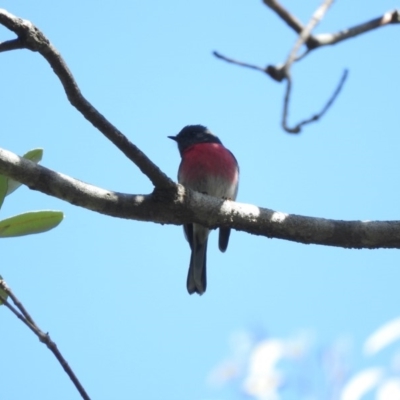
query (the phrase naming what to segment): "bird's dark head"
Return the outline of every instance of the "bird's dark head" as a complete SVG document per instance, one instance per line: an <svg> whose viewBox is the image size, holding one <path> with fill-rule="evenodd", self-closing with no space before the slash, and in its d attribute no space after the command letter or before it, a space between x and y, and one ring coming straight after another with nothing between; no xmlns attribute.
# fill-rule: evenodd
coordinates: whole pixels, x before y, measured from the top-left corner
<svg viewBox="0 0 400 400"><path fill-rule="evenodd" d="M181 153L191 146L196 144L203 143L215 143L222 144L218 137L211 133L205 126L199 125L188 125L183 128L176 136L167 136L171 139L177 142L179 150Z"/></svg>

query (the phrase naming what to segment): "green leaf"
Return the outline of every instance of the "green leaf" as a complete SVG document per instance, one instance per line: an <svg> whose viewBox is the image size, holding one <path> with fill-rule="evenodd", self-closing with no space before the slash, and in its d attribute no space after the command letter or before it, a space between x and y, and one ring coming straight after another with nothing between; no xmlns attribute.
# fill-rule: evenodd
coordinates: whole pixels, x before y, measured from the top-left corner
<svg viewBox="0 0 400 400"><path fill-rule="evenodd" d="M0 221L0 238L13 237L34 234L44 232L52 229L58 225L63 220L64 214L59 211L52 211L37 211L20 214Z"/></svg>
<svg viewBox="0 0 400 400"><path fill-rule="evenodd" d="M8 178L2 175L0 175L0 209L2 205L5 197L7 193L8 183Z"/></svg>
<svg viewBox="0 0 400 400"><path fill-rule="evenodd" d="M43 154L43 149L39 148L28 151L25 155L24 153L23 158L27 159L33 162L37 163L41 161ZM8 185L7 195L11 194L13 192L22 185L21 183L9 178Z"/></svg>
<svg viewBox="0 0 400 400"><path fill-rule="evenodd" d="M41 148L36 148L38 149L33 149L29 151L25 154L24 153L23 158L27 159L36 163L40 162L42 160L43 154L43 149Z"/></svg>

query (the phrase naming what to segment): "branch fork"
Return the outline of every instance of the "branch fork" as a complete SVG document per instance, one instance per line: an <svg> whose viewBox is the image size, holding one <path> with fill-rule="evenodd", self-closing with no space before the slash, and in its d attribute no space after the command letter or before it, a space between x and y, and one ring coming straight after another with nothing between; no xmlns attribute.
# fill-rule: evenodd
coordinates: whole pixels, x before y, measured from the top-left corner
<svg viewBox="0 0 400 400"><path fill-rule="evenodd" d="M335 33L312 35L312 31L323 18L334 0L324 0L314 13L307 25L304 26L296 17L287 10L276 0L263 0L263 3L273 11L291 28L299 35L285 63L278 65L269 65L265 68L237 60L227 57L216 51L213 52L214 56L226 62L265 73L272 79L278 82L286 81L286 88L282 112L281 126L287 133L296 134L300 133L303 126L321 119L335 101L340 93L348 76L348 71L344 70L338 84L333 93L321 111L291 127L288 123L289 106L291 97L292 87L292 83L291 68L294 63L300 61L312 51L323 46L332 45L378 28L392 24L396 24L400 23L400 10L389 11L382 16L369 21ZM297 55L303 44L307 50L301 55Z"/></svg>

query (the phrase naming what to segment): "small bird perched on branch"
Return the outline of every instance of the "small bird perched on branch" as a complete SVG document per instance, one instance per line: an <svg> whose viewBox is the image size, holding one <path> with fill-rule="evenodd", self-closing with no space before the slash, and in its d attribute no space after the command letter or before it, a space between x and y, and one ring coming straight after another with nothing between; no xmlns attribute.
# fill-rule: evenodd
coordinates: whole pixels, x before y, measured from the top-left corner
<svg viewBox="0 0 400 400"><path fill-rule="evenodd" d="M196 191L216 197L226 199L235 200L238 192L239 168L236 158L229 150L225 148L219 138L213 134L205 127L201 125L190 125L185 127L175 136L167 136L177 142L179 151L182 158L178 172L178 181L184 186ZM197 293L201 296L206 290L206 254L209 229L198 224L193 223L184 225L184 232L191 249L191 255L187 281L187 289L190 294ZM230 232L230 228L219 228L219 248L223 253L227 249Z"/></svg>

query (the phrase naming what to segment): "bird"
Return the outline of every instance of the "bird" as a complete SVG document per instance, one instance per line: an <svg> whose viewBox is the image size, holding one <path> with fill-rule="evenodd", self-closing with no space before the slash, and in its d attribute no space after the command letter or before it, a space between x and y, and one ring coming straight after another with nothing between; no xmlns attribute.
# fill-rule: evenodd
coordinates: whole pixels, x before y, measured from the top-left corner
<svg viewBox="0 0 400 400"><path fill-rule="evenodd" d="M223 199L235 200L238 192L239 174L239 165L234 155L222 144L221 140L206 127L202 125L187 125L175 136L167 136L177 143L181 157L181 161L178 171L178 182L183 186L204 194ZM210 232L208 228L196 223L190 223L183 226L185 235L191 250L191 255L187 279L187 290L189 294L195 293L202 295L206 290L207 283L206 270L206 257L208 237ZM225 252L227 248L230 234L230 228L222 227L219 230L219 248L221 252Z"/></svg>

